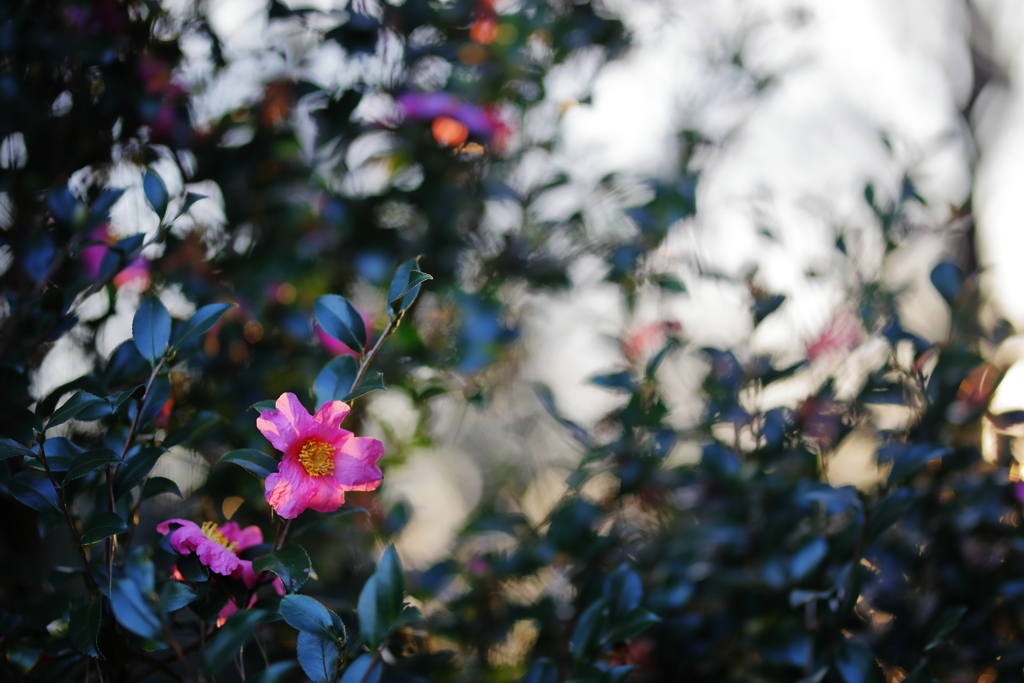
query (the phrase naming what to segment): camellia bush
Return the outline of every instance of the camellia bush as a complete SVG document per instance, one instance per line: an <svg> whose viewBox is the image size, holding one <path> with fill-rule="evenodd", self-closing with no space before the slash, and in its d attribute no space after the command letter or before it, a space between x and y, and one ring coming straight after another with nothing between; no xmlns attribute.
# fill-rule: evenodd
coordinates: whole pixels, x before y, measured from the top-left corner
<svg viewBox="0 0 1024 683"><path fill-rule="evenodd" d="M420 421L413 438L428 443L431 402L443 395L486 412L524 353L514 295L568 289L573 264L597 259L630 308L642 293L686 296L685 276L657 268L657 250L672 225L696 213L694 160L711 143L685 130L678 178L649 184L639 200L621 199L613 218L631 229L612 231L585 207L552 214L550 201L569 180L549 166L561 113L588 97L587 70L629 48L623 25L598 2L356 2L344 12L317 12L272 2L260 11L274 43L251 52L225 42L202 7L131 0L26 0L0 9L0 681L523 681L527 683L658 681L995 681L1024 679L1024 542L1020 477L1006 445L1019 416L988 411L1004 368L996 360L1008 330L980 324L977 264L941 262L930 274L952 317L948 338L931 343L903 328L900 289L875 281L853 281L849 305L793 365L740 349L701 348L671 319L630 331L620 341L623 362L591 380L621 400L590 430L571 421L546 386L533 387L545 421L578 454L561 495L539 521L526 514L522 481L489 481L441 561L406 570L394 545L410 518L403 502L382 501L378 488L405 456L368 433L367 404L386 390L409 396ZM890 256L915 236L912 205L921 200L908 180L888 202L865 190ZM839 452L857 441L869 443L880 477L858 488L829 482ZM685 424L672 411L674 363L702 371L697 418ZM754 328L778 313L785 300L755 284L694 270L745 287ZM868 359L854 382L822 363L853 353ZM771 404L773 389L803 387L799 402ZM628 196L627 180L610 175L598 189ZM581 81L571 98L555 85L567 73Z"/></svg>

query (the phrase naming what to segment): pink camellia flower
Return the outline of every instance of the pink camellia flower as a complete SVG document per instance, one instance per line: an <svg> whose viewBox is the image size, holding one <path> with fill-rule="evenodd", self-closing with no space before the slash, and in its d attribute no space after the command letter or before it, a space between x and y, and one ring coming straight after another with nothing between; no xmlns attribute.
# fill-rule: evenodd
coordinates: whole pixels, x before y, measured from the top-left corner
<svg viewBox="0 0 1024 683"><path fill-rule="evenodd" d="M328 402L311 416L293 393L283 393L276 402L276 409L262 411L256 425L274 447L284 453L277 472L268 476L265 483L265 498L282 518L294 518L307 508L322 512L333 512L343 504L345 491L367 491L377 489L383 475L375 463L383 455L383 444L377 439L357 436L338 427L349 411L349 406L341 401Z"/></svg>
<svg viewBox="0 0 1024 683"><path fill-rule="evenodd" d="M151 281L149 261L140 256L114 276L113 282L117 288L130 284L132 288L142 290L147 289ZM104 244L95 244L85 248L80 252L79 259L87 275L93 280L99 279L103 260L110 247ZM88 235L92 239L111 244L117 240L109 233L107 224L103 223Z"/></svg>
<svg viewBox="0 0 1024 683"><path fill-rule="evenodd" d="M227 576L239 569L241 560L236 556L239 542L230 540L224 532L224 527L220 528L213 522L205 522L201 527L193 522L182 519L171 519L157 525L157 532L166 535L170 532L169 542L176 552L187 555L195 552L202 563L216 573ZM172 524L180 525L173 531L169 532ZM256 528L260 541L262 541L262 533ZM232 530L237 530L237 523ZM240 532L232 535L239 536Z"/></svg>

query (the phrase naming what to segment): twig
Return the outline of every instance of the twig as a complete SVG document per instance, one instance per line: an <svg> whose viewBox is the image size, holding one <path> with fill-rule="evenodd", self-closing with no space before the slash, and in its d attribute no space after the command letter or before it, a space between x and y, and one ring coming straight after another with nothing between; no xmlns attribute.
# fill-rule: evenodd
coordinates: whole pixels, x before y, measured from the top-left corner
<svg viewBox="0 0 1024 683"><path fill-rule="evenodd" d="M394 321L389 322L372 348L363 359L358 369L355 377L350 388L349 393L355 391L372 361L381 347L384 340L397 329L401 316Z"/></svg>
<svg viewBox="0 0 1024 683"><path fill-rule="evenodd" d="M43 463L45 470L58 499L67 526L82 558L88 590L93 598L97 597L98 589L91 571L91 566L88 556L71 516L61 487L56 481L48 463L42 440L39 445L39 459Z"/></svg>

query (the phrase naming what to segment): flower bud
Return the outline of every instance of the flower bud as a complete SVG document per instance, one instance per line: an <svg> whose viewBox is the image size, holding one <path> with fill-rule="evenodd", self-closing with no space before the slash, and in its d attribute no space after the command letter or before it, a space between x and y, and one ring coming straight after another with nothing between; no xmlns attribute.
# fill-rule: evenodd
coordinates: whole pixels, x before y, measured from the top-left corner
<svg viewBox="0 0 1024 683"><path fill-rule="evenodd" d="M69 630L69 622L63 619L56 619L47 624L46 628L50 635L56 638L62 638L67 637Z"/></svg>

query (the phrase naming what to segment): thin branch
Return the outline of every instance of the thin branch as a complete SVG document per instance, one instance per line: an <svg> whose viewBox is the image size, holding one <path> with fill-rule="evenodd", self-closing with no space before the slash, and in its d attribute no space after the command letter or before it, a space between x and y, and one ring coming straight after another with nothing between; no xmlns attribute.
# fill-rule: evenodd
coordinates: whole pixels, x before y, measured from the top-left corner
<svg viewBox="0 0 1024 683"><path fill-rule="evenodd" d="M56 481L48 463L42 440L39 445L39 459L43 464L48 477L55 492L67 526L82 558L87 585L91 596L95 598L98 594L98 588L92 574L90 561L69 511L62 489Z"/></svg>

